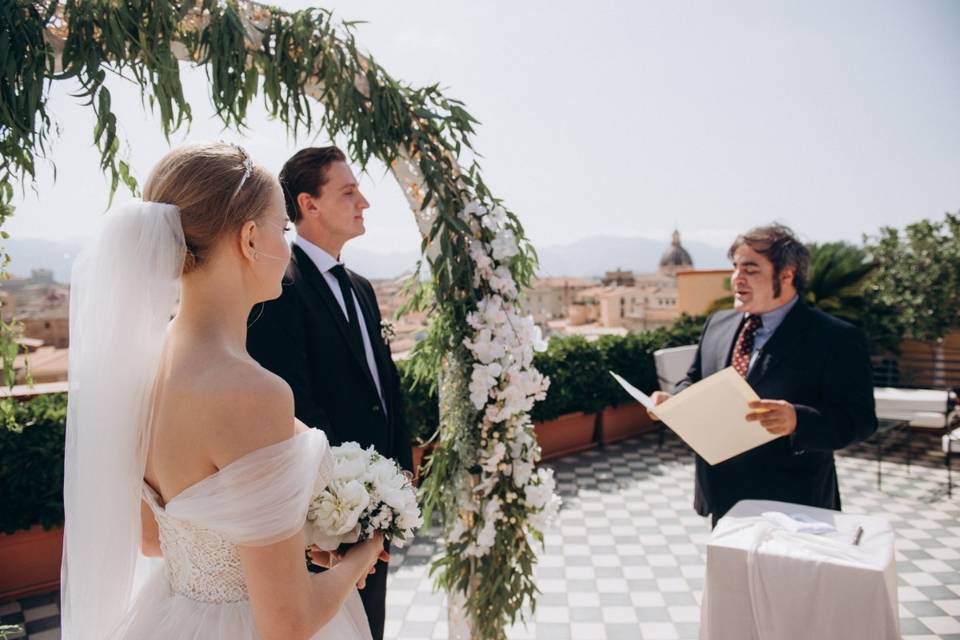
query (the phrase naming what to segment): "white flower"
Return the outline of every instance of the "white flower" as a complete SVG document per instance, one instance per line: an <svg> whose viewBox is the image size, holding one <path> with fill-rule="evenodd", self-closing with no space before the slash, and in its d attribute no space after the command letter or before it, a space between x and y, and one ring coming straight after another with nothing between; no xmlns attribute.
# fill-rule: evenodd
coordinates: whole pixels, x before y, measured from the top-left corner
<svg viewBox="0 0 960 640"><path fill-rule="evenodd" d="M533 510L529 520L532 527L542 532L556 517L562 502L555 492L555 483L552 470L539 469L537 473L538 482L532 482L524 488L526 502Z"/></svg>
<svg viewBox="0 0 960 640"><path fill-rule="evenodd" d="M493 496L484 507L483 514L483 527L477 532L475 541L469 545L465 551L466 555L474 557L482 557L487 554L495 543L497 530L495 525L502 517L500 501L497 496Z"/></svg>
<svg viewBox="0 0 960 640"><path fill-rule="evenodd" d="M346 482L334 481L313 500L308 511L307 519L311 526L311 530L308 534L308 541L318 545L321 549L330 550L335 549L341 542L356 542L360 531L359 520L370 501L370 497L362 483L356 480L351 480Z"/></svg>
<svg viewBox="0 0 960 640"><path fill-rule="evenodd" d="M507 223L507 217L506 212L502 206L497 205L488 213L481 218L483 226L492 231L496 231Z"/></svg>
<svg viewBox="0 0 960 640"><path fill-rule="evenodd" d="M534 467L533 462L526 460L516 461L513 464L513 475L514 485L519 488L525 487L530 480Z"/></svg>
<svg viewBox="0 0 960 640"><path fill-rule="evenodd" d="M471 376L471 381L469 386L470 398L477 410L483 409L489 398L490 390L497 384L497 380L502 370L501 366L495 362L487 365L481 365L474 367Z"/></svg>
<svg viewBox="0 0 960 640"><path fill-rule="evenodd" d="M357 442L345 442L342 444L331 448L332 453L336 459L344 459L369 458L370 454L370 451L361 447Z"/></svg>
<svg viewBox="0 0 960 640"><path fill-rule="evenodd" d="M509 270L506 266L501 266L494 269L493 275L489 280L490 287L495 291L503 296L511 299L517 297L517 292L516 285Z"/></svg>
<svg viewBox="0 0 960 640"><path fill-rule="evenodd" d="M491 243L492 253L494 261L501 262L518 254L518 248L515 236L511 230L505 229L498 233Z"/></svg>
<svg viewBox="0 0 960 640"><path fill-rule="evenodd" d="M336 481L343 481L358 480L363 478L366 472L369 462L367 457L338 457L335 462L334 474L333 479Z"/></svg>
<svg viewBox="0 0 960 640"><path fill-rule="evenodd" d="M488 473L495 473L499 464L504 458L507 452L506 445L502 442L499 441L494 444L492 452L482 464L482 469Z"/></svg>
<svg viewBox="0 0 960 640"><path fill-rule="evenodd" d="M475 217L484 215L486 213L486 209L479 200L473 200L466 205L460 214L461 219L468 220Z"/></svg>
<svg viewBox="0 0 960 640"><path fill-rule="evenodd" d="M447 535L447 540L452 543L460 542L460 540L466 532L466 527L462 518L454 518L454 521Z"/></svg>
<svg viewBox="0 0 960 640"><path fill-rule="evenodd" d="M355 442L332 448L334 463L334 479L313 497L308 508L305 530L308 542L326 550L336 549L340 544L368 538L378 531L385 532L390 540L400 546L413 538L415 529L422 525L422 518L414 489L407 478L395 462L378 454L371 446L364 450Z"/></svg>
<svg viewBox="0 0 960 640"><path fill-rule="evenodd" d="M479 361L484 364L488 364L505 356L506 352L505 345L499 342L495 342L491 329L483 329L476 334L473 340L465 339L465 344Z"/></svg>

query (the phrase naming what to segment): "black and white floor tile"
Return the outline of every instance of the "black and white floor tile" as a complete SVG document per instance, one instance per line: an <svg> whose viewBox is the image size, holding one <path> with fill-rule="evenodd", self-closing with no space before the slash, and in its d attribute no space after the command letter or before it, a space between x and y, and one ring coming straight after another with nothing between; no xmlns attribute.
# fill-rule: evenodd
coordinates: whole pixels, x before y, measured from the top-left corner
<svg viewBox="0 0 960 640"><path fill-rule="evenodd" d="M536 576L541 593L535 615L510 630L510 640L545 638L551 640L677 640L697 638L708 523L692 511L692 456L680 441L672 437L658 450L655 436L647 435L552 462L565 504L556 527L549 533ZM873 442L861 445L837 456L845 511L881 515L891 520L897 532L897 563L902 634L912 640L960 640L960 496L947 497L943 456L934 437L914 434L910 469L902 436L895 435L882 464L882 490L877 489L877 464ZM394 640L425 640L447 638L445 596L433 592L428 566L437 549L428 531L409 548L393 552L389 587L386 636ZM48 640L59 638L58 596L54 594L0 605L0 624L23 624L26 632L9 637Z"/></svg>

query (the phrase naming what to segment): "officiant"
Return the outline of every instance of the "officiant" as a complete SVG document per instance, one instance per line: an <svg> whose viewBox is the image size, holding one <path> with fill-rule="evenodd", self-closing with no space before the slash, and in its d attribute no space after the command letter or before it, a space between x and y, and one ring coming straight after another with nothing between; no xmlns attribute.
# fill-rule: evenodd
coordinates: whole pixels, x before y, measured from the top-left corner
<svg viewBox="0 0 960 640"><path fill-rule="evenodd" d="M702 516L711 515L713 525L741 499L766 499L840 510L841 503L833 452L869 437L877 428L869 354L864 336L856 327L809 306L804 299L811 255L789 228L776 224L755 228L737 237L728 251L734 266L730 284L734 294L734 308L710 315L703 329L695 357L686 377L677 387L677 392L731 365L759 395L747 417L779 438L712 467L697 455L694 509ZM670 396L658 391L652 398L658 405ZM709 421L710 407L703 407L704 419Z"/></svg>

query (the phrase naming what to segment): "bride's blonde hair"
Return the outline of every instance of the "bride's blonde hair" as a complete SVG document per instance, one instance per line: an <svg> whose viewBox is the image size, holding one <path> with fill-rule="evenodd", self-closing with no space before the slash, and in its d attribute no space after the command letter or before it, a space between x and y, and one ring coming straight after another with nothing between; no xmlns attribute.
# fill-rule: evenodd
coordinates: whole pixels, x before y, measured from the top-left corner
<svg viewBox="0 0 960 640"><path fill-rule="evenodd" d="M143 194L144 201L172 204L179 208L187 250L182 273L187 274L203 265L210 251L223 234L238 229L249 220L256 220L268 206L273 191L278 185L277 179L267 170L251 163L245 151L236 145L220 142L185 144L168 152L156 165L147 180Z"/></svg>

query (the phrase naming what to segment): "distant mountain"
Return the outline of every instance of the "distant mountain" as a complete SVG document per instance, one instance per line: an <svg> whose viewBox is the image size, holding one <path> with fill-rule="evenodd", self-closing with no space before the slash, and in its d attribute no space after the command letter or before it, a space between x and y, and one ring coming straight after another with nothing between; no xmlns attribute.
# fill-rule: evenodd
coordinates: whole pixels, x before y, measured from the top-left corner
<svg viewBox="0 0 960 640"><path fill-rule="evenodd" d="M371 279L390 279L413 271L420 256L419 250L414 250L405 252L387 253L380 253L351 247L347 245L343 250L342 259L349 268Z"/></svg>
<svg viewBox="0 0 960 640"><path fill-rule="evenodd" d="M604 272L619 269L641 272L652 272L656 270L662 255L669 246L668 242L638 237L621 237L598 235L584 238L570 244L537 247L540 263L540 276L563 276L586 277L602 276ZM683 246L690 253L696 269L714 269L729 267L725 249L696 242L682 242Z"/></svg>
<svg viewBox="0 0 960 640"><path fill-rule="evenodd" d="M640 272L656 271L660 257L669 245L663 241L636 237L632 238L597 235L585 238L569 244L537 247L541 265L540 274L546 276L594 277L618 268ZM80 247L79 243L61 243L38 239L21 239L11 238L4 243L12 259L9 272L18 276L28 276L32 269L44 268L53 269L57 282L68 282L72 262ZM413 270L420 254L415 250L392 253L380 253L348 247L344 249L344 260L353 269L369 278L377 279L392 278ZM693 259L695 268L702 269L724 268L730 265L722 248L695 242L683 242Z"/></svg>
<svg viewBox="0 0 960 640"><path fill-rule="evenodd" d="M637 237L632 238L597 235L585 238L569 244L536 247L540 262L540 276L600 277L606 272L619 268L639 272L651 272L656 270L662 255L669 245L663 241ZM413 270L419 254L415 251L385 254L356 249L348 247L344 248L344 259L354 270L371 278L389 278ZM714 269L729 267L729 261L726 256L726 249L697 242L683 242L684 246L690 254L697 269Z"/></svg>
<svg viewBox="0 0 960 640"><path fill-rule="evenodd" d="M57 282L64 283L69 282L73 260L81 248L81 243L66 243L30 238L21 239L11 238L1 243L11 258L11 262L8 267L8 272L15 276L29 276L33 269L51 269L54 273L54 278Z"/></svg>

